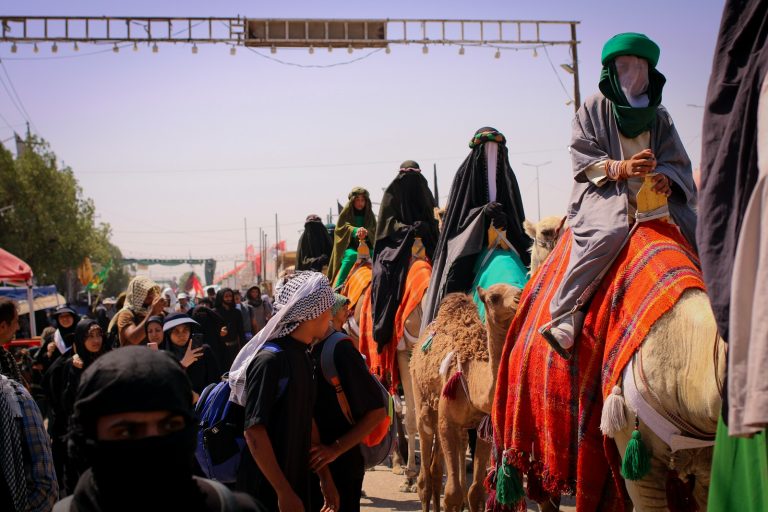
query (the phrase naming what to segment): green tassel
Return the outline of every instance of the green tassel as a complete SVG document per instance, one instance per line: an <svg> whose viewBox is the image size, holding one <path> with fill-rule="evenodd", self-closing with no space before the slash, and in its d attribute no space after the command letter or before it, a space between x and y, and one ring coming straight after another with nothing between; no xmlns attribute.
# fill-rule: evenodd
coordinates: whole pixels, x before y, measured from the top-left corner
<svg viewBox="0 0 768 512"><path fill-rule="evenodd" d="M422 345L421 348L422 352L426 353L428 351L432 344L434 336L434 332L430 334Z"/></svg>
<svg viewBox="0 0 768 512"><path fill-rule="evenodd" d="M627 446L622 464L621 471L623 477L628 480L639 480L646 476L650 470L650 454L643 441L642 436L639 430L635 429Z"/></svg>
<svg viewBox="0 0 768 512"><path fill-rule="evenodd" d="M520 502L525 496L525 492L523 487L521 475L517 468L511 465L504 459L497 471L496 478L496 499L498 503L507 506L514 506Z"/></svg>

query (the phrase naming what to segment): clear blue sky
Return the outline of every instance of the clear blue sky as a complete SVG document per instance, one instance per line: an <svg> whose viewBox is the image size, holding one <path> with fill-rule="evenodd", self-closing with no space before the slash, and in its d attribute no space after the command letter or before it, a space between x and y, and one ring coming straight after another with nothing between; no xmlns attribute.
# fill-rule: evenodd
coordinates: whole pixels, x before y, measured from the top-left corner
<svg viewBox="0 0 768 512"><path fill-rule="evenodd" d="M48 44L36 56L28 46L11 55L9 44L0 44L0 56L38 132L74 171L86 195L94 199L100 219L113 225L113 239L127 256L241 258L244 243L243 218L247 218L249 241L258 239L258 226L266 226L273 242L275 212L279 215L282 237L294 248L304 219L309 212L324 215L356 185L366 186L376 202L403 159L415 159L427 170L437 163L441 197L447 195L455 170L468 152L467 142L477 127L490 124L504 132L529 219L537 218L535 171L522 163L553 162L541 168L541 215L564 214L571 186L570 160L567 151L573 110L555 72L571 94L573 79L558 66L570 60L566 46L548 49L555 71L543 53L505 51L498 60L490 48L470 48L460 57L455 47L432 47L426 56L418 46L394 46L390 55L380 52L352 64L321 69L305 69L280 64L241 49L233 58L224 45L201 46L196 56L187 45L162 46L156 55L147 49L81 56L104 47L82 46L79 55L63 44L55 57L82 56L53 59ZM707 0L625 2L621 1L473 2L461 1L247 2L67 1L42 0L4 5L4 15L112 15L382 18L429 18L578 20L582 99L597 91L601 46L611 35L626 31L644 32L661 46L660 70L667 78L663 102L670 111L694 164L699 162L702 109L688 105L703 105L723 2ZM275 57L299 64L332 64L363 56L368 50L353 53L280 49ZM0 112L16 130L23 130L23 118L0 88ZM11 129L0 120L0 141L12 135Z"/></svg>

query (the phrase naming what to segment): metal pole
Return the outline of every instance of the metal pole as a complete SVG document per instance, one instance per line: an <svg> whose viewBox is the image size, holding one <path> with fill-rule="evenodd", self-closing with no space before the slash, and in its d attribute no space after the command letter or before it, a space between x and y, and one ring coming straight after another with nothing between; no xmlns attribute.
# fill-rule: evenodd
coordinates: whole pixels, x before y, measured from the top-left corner
<svg viewBox="0 0 768 512"><path fill-rule="evenodd" d="M278 242L279 238L278 229L278 215L276 212L275 217L275 244L276 248L275 259L275 282L278 278L278 261L279 249Z"/></svg>
<svg viewBox="0 0 768 512"><path fill-rule="evenodd" d="M244 258L247 262L248 258L248 243L247 224L247 220L244 216L244 239L245 243L244 248Z"/></svg>
<svg viewBox="0 0 768 512"><path fill-rule="evenodd" d="M440 207L439 193L438 188L437 178L436 163L433 163L433 181L434 195L435 203L438 208Z"/></svg>
<svg viewBox="0 0 768 512"><path fill-rule="evenodd" d="M29 317L30 337L33 338L37 335L36 328L35 308L34 301L33 285L31 279L27 283L27 293L28 311Z"/></svg>
<svg viewBox="0 0 768 512"><path fill-rule="evenodd" d="M571 42L572 68L574 72L574 109L577 113L581 103L580 98L579 75L578 58L577 47L578 43L576 33L576 24L571 22Z"/></svg>
<svg viewBox="0 0 768 512"><path fill-rule="evenodd" d="M551 163L551 160L543 163L537 164L523 163L523 165L536 168L537 199L538 221L542 220L541 219L540 198L540 184L539 171L539 167L542 167Z"/></svg>

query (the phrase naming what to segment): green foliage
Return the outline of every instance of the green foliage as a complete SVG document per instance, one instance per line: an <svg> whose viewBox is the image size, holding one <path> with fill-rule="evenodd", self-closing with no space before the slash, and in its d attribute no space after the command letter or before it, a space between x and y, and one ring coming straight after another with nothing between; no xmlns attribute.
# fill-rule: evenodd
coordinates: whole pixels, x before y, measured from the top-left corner
<svg viewBox="0 0 768 512"><path fill-rule="evenodd" d="M26 141L26 149L16 160L6 148L0 145L0 208L13 206L0 215L0 246L24 260L33 268L37 282L43 284L56 283L61 291L66 291L67 270L73 273L87 255L96 266L106 265L110 259L116 262L105 283L105 289L122 291L127 283L127 276L119 263L121 256L119 249L110 242L111 231L109 224L95 223L95 206L92 200L83 196L82 190L69 166L59 169L56 157L44 140L31 135Z"/></svg>

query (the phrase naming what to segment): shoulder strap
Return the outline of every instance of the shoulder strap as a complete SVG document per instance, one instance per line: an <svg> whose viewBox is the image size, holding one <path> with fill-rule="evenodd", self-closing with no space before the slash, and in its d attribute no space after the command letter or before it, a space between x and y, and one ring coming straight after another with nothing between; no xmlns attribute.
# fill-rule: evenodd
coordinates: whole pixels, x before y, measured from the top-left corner
<svg viewBox="0 0 768 512"><path fill-rule="evenodd" d="M197 481L208 485L216 493L218 504L219 502L221 512L236 512L238 509L235 497L232 491L223 484L215 480L200 478Z"/></svg>
<svg viewBox="0 0 768 512"><path fill-rule="evenodd" d="M290 377L286 376L280 378L278 382L278 388L277 399L282 397L286 390L289 379ZM278 353L282 352L282 348L276 344L268 341L261 347L261 350L265 350L274 353Z"/></svg>
<svg viewBox="0 0 768 512"><path fill-rule="evenodd" d="M350 339L346 334L339 332L335 332L326 339L320 356L321 370L326 381L335 389L337 400L342 412L349 423L355 424L348 401L341 385L334 359L335 349L339 342Z"/></svg>

